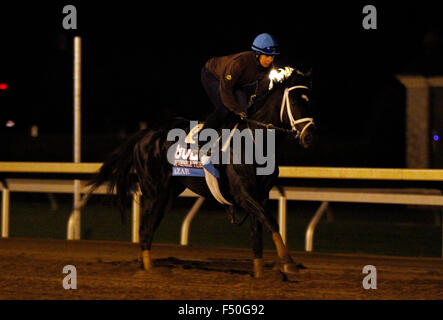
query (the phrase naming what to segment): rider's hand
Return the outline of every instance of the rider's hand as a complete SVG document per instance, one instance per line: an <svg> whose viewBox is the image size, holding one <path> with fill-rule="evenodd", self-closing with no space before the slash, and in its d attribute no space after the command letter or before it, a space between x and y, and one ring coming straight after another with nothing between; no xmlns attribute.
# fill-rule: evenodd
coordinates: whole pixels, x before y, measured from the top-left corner
<svg viewBox="0 0 443 320"><path fill-rule="evenodd" d="M243 120L247 118L247 116L246 112L241 112L239 114L238 112L238 116L242 119L240 120Z"/></svg>

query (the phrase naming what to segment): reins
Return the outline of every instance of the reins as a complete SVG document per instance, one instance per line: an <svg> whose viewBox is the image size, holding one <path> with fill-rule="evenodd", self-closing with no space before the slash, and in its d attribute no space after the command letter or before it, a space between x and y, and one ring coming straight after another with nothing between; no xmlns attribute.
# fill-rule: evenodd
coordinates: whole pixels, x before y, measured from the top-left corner
<svg viewBox="0 0 443 320"><path fill-rule="evenodd" d="M291 134L296 133L296 139L302 136L307 127L314 124L313 119L311 118L304 118L296 120L294 118L290 107L289 94L290 91L296 89L309 89L307 86L294 86L290 88L286 88L283 95L282 100L280 114L280 119L283 123L283 115L286 110L291 126L291 129L287 129L276 126L270 123L264 123L256 120L250 119L244 119L244 121L260 126L264 127L268 129L273 129L287 134ZM295 126L300 123L306 123L307 123L300 132Z"/></svg>
<svg viewBox="0 0 443 320"><path fill-rule="evenodd" d="M272 129L286 133L292 133L295 132L291 129L287 129L276 126L270 123L266 123L250 119L245 119L242 121L244 121L260 126L264 127L267 129Z"/></svg>

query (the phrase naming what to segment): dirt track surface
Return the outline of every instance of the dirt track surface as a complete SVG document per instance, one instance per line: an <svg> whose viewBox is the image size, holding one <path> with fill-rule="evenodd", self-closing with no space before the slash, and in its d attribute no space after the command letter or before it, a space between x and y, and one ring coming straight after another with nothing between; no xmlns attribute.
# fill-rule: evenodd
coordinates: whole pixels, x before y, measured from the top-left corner
<svg viewBox="0 0 443 320"><path fill-rule="evenodd" d="M0 239L0 299L162 299L166 300L225 299L291 300L302 299L443 299L443 260L431 258L408 258L344 255L296 252L292 252L294 259L305 266L298 274L287 276L272 268L277 257L274 251L265 251L265 279L253 279L252 274L251 250L242 249L181 247L174 245L154 245L153 250L154 263L157 267L155 271L145 272L139 270L139 245L123 242L46 240L36 239ZM361 271L365 265L375 265L377 272L377 289L365 290L361 284L365 275ZM75 265L77 272L77 290L64 290L63 279L67 274L62 273L64 265Z"/></svg>

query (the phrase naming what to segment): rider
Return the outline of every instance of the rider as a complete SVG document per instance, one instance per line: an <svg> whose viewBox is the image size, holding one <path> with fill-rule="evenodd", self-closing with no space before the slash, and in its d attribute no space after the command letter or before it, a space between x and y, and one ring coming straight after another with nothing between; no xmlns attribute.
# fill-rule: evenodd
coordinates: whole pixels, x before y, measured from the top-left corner
<svg viewBox="0 0 443 320"><path fill-rule="evenodd" d="M205 127L217 129L226 119L230 111L238 115L242 119L247 118L247 108L252 102L254 97L262 92L267 90L269 82L268 75L273 65L274 56L279 54L279 47L274 37L267 33L262 33L255 38L251 47L253 51L247 51L227 56L219 57L214 57L207 61L201 72L201 78L203 86L211 101L216 109L206 118Z"/></svg>

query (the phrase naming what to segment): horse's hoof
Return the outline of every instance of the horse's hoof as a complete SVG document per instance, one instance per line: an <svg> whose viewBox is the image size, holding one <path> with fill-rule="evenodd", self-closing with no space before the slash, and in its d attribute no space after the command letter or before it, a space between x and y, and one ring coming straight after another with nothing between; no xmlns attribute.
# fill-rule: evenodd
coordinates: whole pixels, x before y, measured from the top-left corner
<svg viewBox="0 0 443 320"><path fill-rule="evenodd" d="M279 263L274 266L274 270L278 270L286 274L294 274L298 273L301 268L299 267L301 266L293 262L289 262L291 263Z"/></svg>
<svg viewBox="0 0 443 320"><path fill-rule="evenodd" d="M142 269L138 270L134 273L134 277L136 278L145 279L149 278L154 277L162 276L161 272L158 269L158 268L153 267L148 270Z"/></svg>
<svg viewBox="0 0 443 320"><path fill-rule="evenodd" d="M149 277L165 277L170 279L173 275L173 270L172 270L168 268L156 266L157 267L151 267L150 269L146 270L143 269L136 272L136 277L142 277L140 278Z"/></svg>
<svg viewBox="0 0 443 320"><path fill-rule="evenodd" d="M264 264L263 259L257 258L253 260L254 274L254 278L262 278L264 273Z"/></svg>
<svg viewBox="0 0 443 320"><path fill-rule="evenodd" d="M282 270L280 270L284 273L289 274L293 274L298 273L300 269L298 265L295 263L285 263L284 265L283 263Z"/></svg>
<svg viewBox="0 0 443 320"><path fill-rule="evenodd" d="M143 271L149 271L155 269L152 264L153 263L149 264L146 264L142 262L140 265L140 270Z"/></svg>
<svg viewBox="0 0 443 320"><path fill-rule="evenodd" d="M142 270L143 270L147 271L152 269L153 267L153 265L150 252L149 250L145 250L143 251L142 251L141 255L142 265L141 263Z"/></svg>

